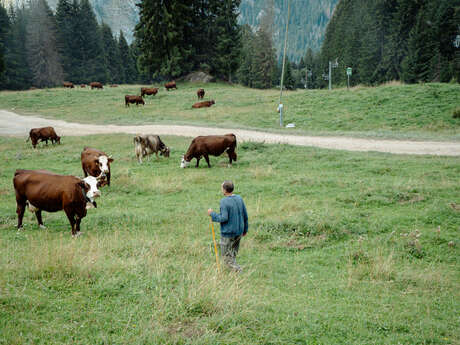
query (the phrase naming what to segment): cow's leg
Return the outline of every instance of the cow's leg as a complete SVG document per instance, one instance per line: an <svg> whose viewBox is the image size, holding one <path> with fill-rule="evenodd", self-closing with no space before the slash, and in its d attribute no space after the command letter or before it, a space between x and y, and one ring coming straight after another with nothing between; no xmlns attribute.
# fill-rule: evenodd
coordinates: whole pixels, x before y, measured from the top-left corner
<svg viewBox="0 0 460 345"><path fill-rule="evenodd" d="M110 169L109 167L109 172L106 174L107 178L107 182L108 186L110 186L110 182L111 174Z"/></svg>
<svg viewBox="0 0 460 345"><path fill-rule="evenodd" d="M41 215L42 210L37 210L35 213L38 223L39 227L43 229L47 228L43 225L42 217L42 213Z"/></svg>
<svg viewBox="0 0 460 345"><path fill-rule="evenodd" d="M76 226L75 216L74 212L70 209L66 208L64 210L67 216L71 226L72 236L76 236L77 235Z"/></svg>
<svg viewBox="0 0 460 345"><path fill-rule="evenodd" d="M211 168L210 161L209 162L209 157L206 153L204 156L204 157L207 163L209 168Z"/></svg>
<svg viewBox="0 0 460 345"><path fill-rule="evenodd" d="M199 162L201 157L196 157L196 168L200 167L199 166Z"/></svg>
<svg viewBox="0 0 460 345"><path fill-rule="evenodd" d="M76 218L76 231L78 235L80 233L80 229L81 217L77 215Z"/></svg>
<svg viewBox="0 0 460 345"><path fill-rule="evenodd" d="M229 166L233 165L232 164L232 152L227 151L227 152L229 159Z"/></svg>
<svg viewBox="0 0 460 345"><path fill-rule="evenodd" d="M22 226L23 218L26 206L26 200L17 195L16 196L17 204L17 208L16 212L18 216L18 223L17 227L18 229L22 228Z"/></svg>

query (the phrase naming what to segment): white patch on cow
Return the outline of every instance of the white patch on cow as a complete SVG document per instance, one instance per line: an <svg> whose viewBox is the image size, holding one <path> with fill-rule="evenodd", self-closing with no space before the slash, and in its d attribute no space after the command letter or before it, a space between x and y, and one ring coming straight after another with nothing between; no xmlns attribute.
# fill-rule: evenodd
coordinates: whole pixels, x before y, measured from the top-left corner
<svg viewBox="0 0 460 345"><path fill-rule="evenodd" d="M34 213L38 211L39 211L39 209L31 204L30 202L27 202L28 208L30 212Z"/></svg>
<svg viewBox="0 0 460 345"><path fill-rule="evenodd" d="M102 156L100 156L98 160L99 160L99 162L100 168L103 173L107 173L109 172L108 161L108 157L104 155Z"/></svg>
<svg viewBox="0 0 460 345"><path fill-rule="evenodd" d="M181 164L180 166L181 168L185 168L189 166L190 164L190 162L185 160L185 159L183 155L181 159Z"/></svg>
<svg viewBox="0 0 460 345"><path fill-rule="evenodd" d="M92 202L94 202L94 198L101 196L101 192L98 190L97 185L97 178L92 176L89 176L83 179L90 187L90 189L86 194L87 198Z"/></svg>

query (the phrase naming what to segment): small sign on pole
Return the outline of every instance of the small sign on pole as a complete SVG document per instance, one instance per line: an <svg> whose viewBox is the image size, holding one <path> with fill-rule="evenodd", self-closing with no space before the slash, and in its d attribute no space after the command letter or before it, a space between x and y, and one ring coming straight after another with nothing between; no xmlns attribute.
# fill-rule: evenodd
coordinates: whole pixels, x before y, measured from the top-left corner
<svg viewBox="0 0 460 345"><path fill-rule="evenodd" d="M352 74L352 69L353 68L349 67L346 69L347 79L347 89L349 89L350 85L350 77Z"/></svg>

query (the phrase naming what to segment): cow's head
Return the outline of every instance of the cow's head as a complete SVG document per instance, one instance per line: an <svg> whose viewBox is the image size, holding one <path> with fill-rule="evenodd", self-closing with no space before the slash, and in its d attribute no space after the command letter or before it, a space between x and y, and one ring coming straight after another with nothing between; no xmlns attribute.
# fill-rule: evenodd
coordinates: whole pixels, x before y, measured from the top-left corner
<svg viewBox="0 0 460 345"><path fill-rule="evenodd" d="M162 156L169 158L170 154L170 148L165 146L165 147L161 149L160 154L160 155L164 155Z"/></svg>
<svg viewBox="0 0 460 345"><path fill-rule="evenodd" d="M237 156L236 152L232 151L234 152L228 152L229 155L233 161L237 161Z"/></svg>
<svg viewBox="0 0 460 345"><path fill-rule="evenodd" d="M109 173L109 171L110 163L113 162L113 158L109 157L105 155L102 155L98 157L95 159L96 166L97 165L102 173L105 174Z"/></svg>
<svg viewBox="0 0 460 345"><path fill-rule="evenodd" d="M133 140L135 144L136 144L140 145L143 141L142 137L140 135L136 135Z"/></svg>
<svg viewBox="0 0 460 345"><path fill-rule="evenodd" d="M59 145L60 143L60 141L61 137L59 136L57 136L56 141Z"/></svg>
<svg viewBox="0 0 460 345"><path fill-rule="evenodd" d="M94 199L101 196L101 192L98 189L98 178L91 176L87 176L80 182L80 186L81 186L84 192L85 196L94 207L98 207Z"/></svg>
<svg viewBox="0 0 460 345"><path fill-rule="evenodd" d="M211 104L215 104L215 101L213 100L210 101Z"/></svg>
<svg viewBox="0 0 460 345"><path fill-rule="evenodd" d="M189 166L190 162L191 161L187 161L185 158L185 156L182 156L181 160L181 164L180 166L181 168L185 168Z"/></svg>

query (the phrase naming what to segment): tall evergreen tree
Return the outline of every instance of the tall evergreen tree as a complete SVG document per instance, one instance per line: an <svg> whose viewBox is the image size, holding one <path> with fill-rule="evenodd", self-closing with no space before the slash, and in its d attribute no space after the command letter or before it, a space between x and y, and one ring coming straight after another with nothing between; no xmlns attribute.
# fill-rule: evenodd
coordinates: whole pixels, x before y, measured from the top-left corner
<svg viewBox="0 0 460 345"><path fill-rule="evenodd" d="M113 83L124 83L124 76L122 76L123 72L119 48L117 40L113 36L112 31L108 25L103 23L101 27L103 45L105 57L105 61L107 68L107 74L108 72L107 81Z"/></svg>
<svg viewBox="0 0 460 345"><path fill-rule="evenodd" d="M135 83L137 80L137 76L136 61L134 57L131 49L128 45L124 36L122 32L120 31L119 39L118 44L118 49L120 53L121 70L121 74L123 79L123 82L128 83Z"/></svg>
<svg viewBox="0 0 460 345"><path fill-rule="evenodd" d="M167 2L159 1L143 0L137 5L140 10L140 14L139 22L135 29L135 36L138 41L141 54L139 58L139 61L145 72L155 77L161 76L169 78L173 78L179 76L188 71L193 66L193 62L190 58L192 53L191 38L190 20L193 18L193 9L191 6L191 0L186 1L180 0L171 0Z"/></svg>
<svg viewBox="0 0 460 345"><path fill-rule="evenodd" d="M75 27L75 14L76 16L75 6L68 0L59 0L56 9L56 21L58 29L57 36L58 51L59 51L64 72L64 78L67 80L72 81L74 76L72 72L75 67L76 63L74 56L75 52L78 51L78 47L76 47L74 43Z"/></svg>
<svg viewBox="0 0 460 345"><path fill-rule="evenodd" d="M237 71L237 76L238 82L246 86L252 87L253 85L254 73L253 68L255 65L253 61L254 49L254 44L255 36L250 26L246 24L242 27L241 32L242 38L241 40L242 44L239 67Z"/></svg>
<svg viewBox="0 0 460 345"><path fill-rule="evenodd" d="M7 37L10 29L10 21L6 10L0 2L0 76L2 75L5 69L5 65L4 58L6 45L7 41Z"/></svg>
<svg viewBox="0 0 460 345"><path fill-rule="evenodd" d="M88 0L81 0L81 2L74 0L73 5L76 8L74 37L75 45L80 48L73 51L74 56L78 62L73 70L75 76L73 80L86 83L94 81L105 83L107 78L107 73L104 54L101 31L92 8Z"/></svg>
<svg viewBox="0 0 460 345"><path fill-rule="evenodd" d="M288 90L295 90L296 88L296 81L293 75L292 66L287 57L286 56L285 67L284 79L283 83L284 87Z"/></svg>
<svg viewBox="0 0 460 345"><path fill-rule="evenodd" d="M27 35L26 33L27 13L26 9L22 7L14 9L12 5L9 9L9 14L11 22L5 54L5 65L6 69L4 74L0 80L0 89L25 89L31 86L31 72L28 64L25 44Z"/></svg>
<svg viewBox="0 0 460 345"><path fill-rule="evenodd" d="M27 57L32 73L32 77L34 85L40 87L48 87L57 85L61 83L63 79L63 72L57 47L56 36L56 24L54 16L46 1L47 0L35 0L30 3L30 17L27 23L27 36L26 41Z"/></svg>
<svg viewBox="0 0 460 345"><path fill-rule="evenodd" d="M232 75L237 69L239 64L240 44L240 31L237 20L239 14L238 10L241 0L221 0L216 12L216 18L214 28L214 37L217 38L214 51L212 53L212 62L211 60L212 73L221 78L232 82Z"/></svg>

